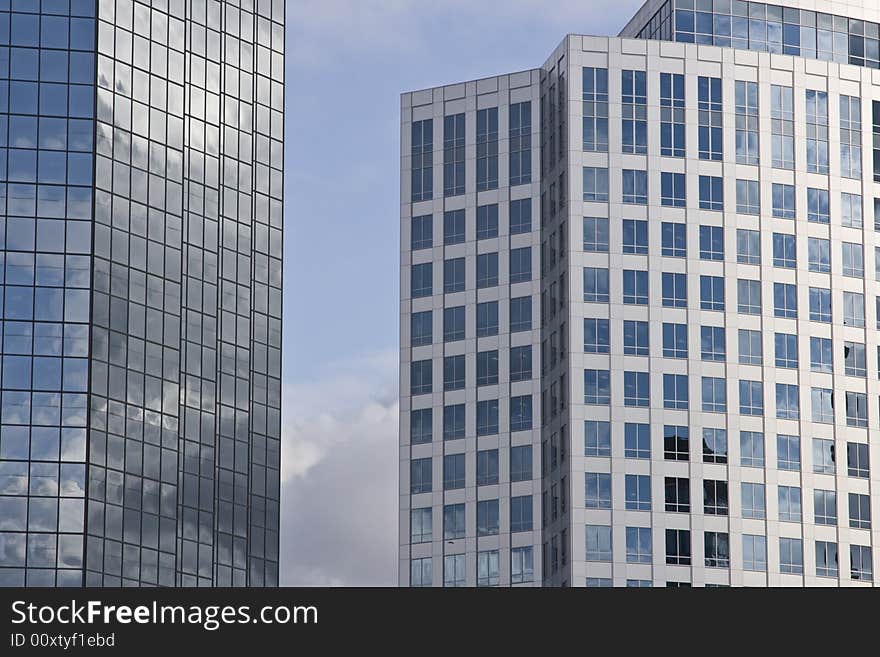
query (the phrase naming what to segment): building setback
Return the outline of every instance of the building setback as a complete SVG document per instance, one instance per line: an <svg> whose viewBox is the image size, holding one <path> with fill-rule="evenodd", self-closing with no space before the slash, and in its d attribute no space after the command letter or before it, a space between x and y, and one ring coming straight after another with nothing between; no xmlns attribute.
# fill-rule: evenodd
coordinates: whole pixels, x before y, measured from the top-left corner
<svg viewBox="0 0 880 657"><path fill-rule="evenodd" d="M401 375L399 581L404 586L871 586L880 565L873 550L880 496L875 487L880 414L880 147L880 9L875 2L748 2L736 0L648 0L618 37L568 35L540 69L409 93L401 98Z"/></svg>
<svg viewBox="0 0 880 657"><path fill-rule="evenodd" d="M0 4L0 122L3 286L0 439L0 586L189 586L276 585L278 580L284 4L282 0L36 0Z"/></svg>

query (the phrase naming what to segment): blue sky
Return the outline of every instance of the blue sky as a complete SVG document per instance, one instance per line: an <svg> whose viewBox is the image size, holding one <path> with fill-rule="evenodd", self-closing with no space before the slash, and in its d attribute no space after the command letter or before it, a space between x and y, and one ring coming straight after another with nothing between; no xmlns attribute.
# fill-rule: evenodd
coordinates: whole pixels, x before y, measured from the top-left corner
<svg viewBox="0 0 880 657"><path fill-rule="evenodd" d="M492 0L287 0L284 324L284 413L281 584L395 585L396 581L397 503L397 368L399 291L399 93L540 66L567 32L616 35L643 0Z"/></svg>

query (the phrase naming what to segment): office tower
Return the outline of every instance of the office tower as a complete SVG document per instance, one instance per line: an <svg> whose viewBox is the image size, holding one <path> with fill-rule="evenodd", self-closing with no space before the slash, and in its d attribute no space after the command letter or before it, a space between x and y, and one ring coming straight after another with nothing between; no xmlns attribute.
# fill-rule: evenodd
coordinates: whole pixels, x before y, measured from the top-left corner
<svg viewBox="0 0 880 657"><path fill-rule="evenodd" d="M276 585L278 573L284 3L280 0L153 0L14 0L0 3L0 131L2 146L3 295L0 459L0 584L7 586L153 586Z"/></svg>
<svg viewBox="0 0 880 657"><path fill-rule="evenodd" d="M748 2L736 0L649 0L616 38L568 35L540 69L402 95L400 584L406 585L695 586L869 586L875 582L872 519L880 514L880 499L874 487L880 414L880 146L880 6L873 2ZM533 214L525 228L516 204L524 201ZM521 102L532 109L524 140ZM522 179L524 152L533 164L527 184Z"/></svg>

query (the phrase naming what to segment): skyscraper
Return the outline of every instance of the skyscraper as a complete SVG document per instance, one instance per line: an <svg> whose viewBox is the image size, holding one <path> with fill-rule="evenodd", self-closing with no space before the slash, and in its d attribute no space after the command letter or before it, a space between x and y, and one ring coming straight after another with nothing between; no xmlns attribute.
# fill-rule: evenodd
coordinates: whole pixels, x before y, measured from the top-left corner
<svg viewBox="0 0 880 657"><path fill-rule="evenodd" d="M3 226L2 389L0 425L0 584L7 586L190 586L278 584L284 4L282 0L9 0L0 3L0 213Z"/></svg>
<svg viewBox="0 0 880 657"><path fill-rule="evenodd" d="M693 586L870 586L876 581L872 518L880 516L880 496L874 488L880 414L880 269L880 9L876 2L648 0L618 37L568 35L540 69L404 94L401 105L401 396L400 581L402 585Z"/></svg>

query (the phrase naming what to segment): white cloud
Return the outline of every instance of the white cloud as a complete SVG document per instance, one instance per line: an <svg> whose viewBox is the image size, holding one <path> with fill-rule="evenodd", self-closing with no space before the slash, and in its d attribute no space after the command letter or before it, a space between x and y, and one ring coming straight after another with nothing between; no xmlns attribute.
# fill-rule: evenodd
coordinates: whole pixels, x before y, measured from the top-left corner
<svg viewBox="0 0 880 657"><path fill-rule="evenodd" d="M287 482L298 477L306 476L311 469L323 460L330 451L351 438L349 431L356 426L377 426L387 421L388 408L397 402L398 350L386 350L351 361L325 364L325 375L320 379L307 383L285 385L283 403L284 411L282 433L282 482ZM395 422L394 437L398 436Z"/></svg>
<svg viewBox="0 0 880 657"><path fill-rule="evenodd" d="M346 363L327 365L325 376L312 382L287 386L285 390L282 453L281 584L286 585L317 586L396 585L397 549L398 408L397 393L398 352L389 350Z"/></svg>
<svg viewBox="0 0 880 657"><path fill-rule="evenodd" d="M285 439L283 446L282 475L284 484L292 478L305 476L311 468L320 462L324 456L324 452L320 446L307 440L296 441Z"/></svg>

